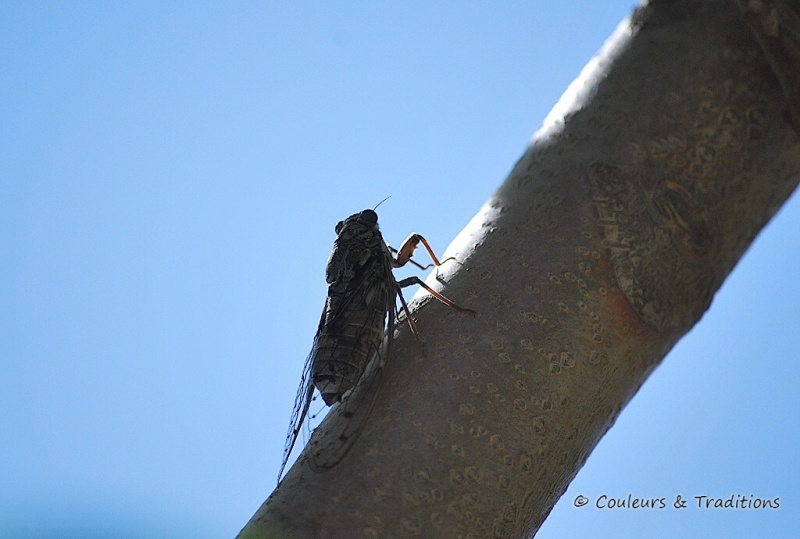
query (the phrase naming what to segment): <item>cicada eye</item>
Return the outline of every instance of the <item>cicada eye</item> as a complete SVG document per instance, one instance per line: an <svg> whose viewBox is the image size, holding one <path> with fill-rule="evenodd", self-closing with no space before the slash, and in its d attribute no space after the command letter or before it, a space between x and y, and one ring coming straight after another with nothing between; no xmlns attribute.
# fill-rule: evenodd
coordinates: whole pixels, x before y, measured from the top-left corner
<svg viewBox="0 0 800 539"><path fill-rule="evenodd" d="M374 210L370 209L366 209L360 213L360 220L361 220L369 224L376 224L378 220L377 214Z"/></svg>
<svg viewBox="0 0 800 539"><path fill-rule="evenodd" d="M340 232L344 224L344 222L343 221L339 221L335 227L335 233L338 235Z"/></svg>

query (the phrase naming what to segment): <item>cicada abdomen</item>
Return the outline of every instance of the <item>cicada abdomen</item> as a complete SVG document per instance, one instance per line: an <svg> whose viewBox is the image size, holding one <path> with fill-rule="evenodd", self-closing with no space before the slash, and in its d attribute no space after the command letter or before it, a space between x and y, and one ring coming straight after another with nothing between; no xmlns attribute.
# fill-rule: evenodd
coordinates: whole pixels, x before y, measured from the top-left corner
<svg viewBox="0 0 800 539"><path fill-rule="evenodd" d="M392 256L378 228L377 215L373 210L365 210L338 223L336 227L337 238L326 268L326 280L328 284L328 294L312 352L313 357L312 374L313 382L328 406L340 401L343 395L360 380L370 359L383 341L387 313L394 309L396 282L392 274Z"/></svg>
<svg viewBox="0 0 800 539"><path fill-rule="evenodd" d="M336 438L343 443L337 447L321 449L314 459L316 469L329 469L348 451L370 411L381 382L381 370L390 353L396 315L396 297L400 299L412 332L419 337L401 292L402 287L418 284L425 288L440 301L460 311L475 312L460 307L428 286L417 277L410 277L397 282L391 269L407 264L419 243L423 244L437 267L440 263L424 238L417 234L409 235L394 257L379 232L376 211L367 209L338 223L335 229L337 236L326 269L328 293L312 349L306 360L287 435L282 464L278 475L279 482L309 409L315 386L328 406L343 400L348 409L346 416L352 419ZM372 359L377 356L386 333L389 337L386 355L371 371L369 386L350 403L347 396L363 377ZM388 332L386 326L387 314L389 318Z"/></svg>

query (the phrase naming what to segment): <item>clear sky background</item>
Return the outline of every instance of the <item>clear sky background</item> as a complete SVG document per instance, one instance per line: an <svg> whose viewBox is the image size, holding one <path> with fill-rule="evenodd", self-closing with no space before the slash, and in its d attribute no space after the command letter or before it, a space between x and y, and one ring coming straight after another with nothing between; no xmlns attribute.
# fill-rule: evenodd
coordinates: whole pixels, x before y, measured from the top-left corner
<svg viewBox="0 0 800 539"><path fill-rule="evenodd" d="M630 0L570 2L445 3L441 2L223 2L1 2L0 14L0 537L81 538L213 538L234 536L273 489L295 392L325 297L324 269L337 221L391 196L379 209L386 241L397 244L412 230L423 233L440 253L504 179L559 96L634 5ZM800 203L795 195L766 228L722 288L703 320L678 344L619 418L546 522L538 537L793 537L800 527L799 425L800 345L798 278ZM616 497L728 496L780 497L780 510L617 510L598 510L592 503L603 494ZM572 506L578 494L593 501L585 508Z"/></svg>

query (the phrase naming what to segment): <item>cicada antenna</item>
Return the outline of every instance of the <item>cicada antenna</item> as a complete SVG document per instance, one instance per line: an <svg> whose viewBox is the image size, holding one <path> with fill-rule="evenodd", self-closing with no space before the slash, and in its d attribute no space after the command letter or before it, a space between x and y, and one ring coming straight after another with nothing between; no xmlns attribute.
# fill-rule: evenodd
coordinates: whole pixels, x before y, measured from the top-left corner
<svg viewBox="0 0 800 539"><path fill-rule="evenodd" d="M384 202L390 198L391 198L392 195L389 195L378 203L373 209L374 212L383 202Z"/></svg>

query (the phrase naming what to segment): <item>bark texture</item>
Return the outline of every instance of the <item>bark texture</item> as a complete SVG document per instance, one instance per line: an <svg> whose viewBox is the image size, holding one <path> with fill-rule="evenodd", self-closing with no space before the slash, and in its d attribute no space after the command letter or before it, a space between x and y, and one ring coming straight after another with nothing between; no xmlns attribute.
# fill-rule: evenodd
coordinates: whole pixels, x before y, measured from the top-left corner
<svg viewBox="0 0 800 539"><path fill-rule="evenodd" d="M376 368L351 396L350 405L335 407L284 480L244 528L239 537L325 538L330 537L527 537L534 534L614 419L677 340L699 320L722 282L755 237L800 180L800 142L791 122L795 93L786 90L785 80L800 70L780 75L734 0L653 1L625 21L558 104L508 178L445 253L458 257L439 276L445 295L480 314L471 318L434 302L415 301L415 318L427 345L420 349L405 325L399 327L391 360L380 370Z"/></svg>

